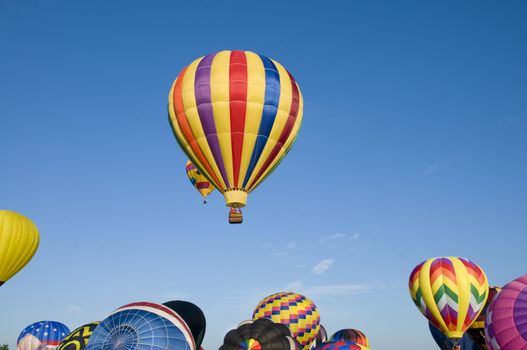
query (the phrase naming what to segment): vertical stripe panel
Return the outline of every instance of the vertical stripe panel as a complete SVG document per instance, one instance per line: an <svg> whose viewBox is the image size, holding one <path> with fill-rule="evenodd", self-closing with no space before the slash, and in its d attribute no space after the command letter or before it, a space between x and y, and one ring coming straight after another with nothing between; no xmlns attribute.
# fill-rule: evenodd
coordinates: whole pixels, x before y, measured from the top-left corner
<svg viewBox="0 0 527 350"><path fill-rule="evenodd" d="M196 73L198 65L201 61L195 61L188 67L187 72L183 77L182 82L182 89L181 93L184 111L187 120L196 141L197 145L201 150L212 170L209 174L214 174L218 184L217 188L223 190L226 188L225 183L220 175L220 171L211 150L201 121L196 102L195 89L195 83Z"/></svg>
<svg viewBox="0 0 527 350"><path fill-rule="evenodd" d="M257 54L250 52L245 52L247 64L248 83L247 84L247 98L245 122L239 179L240 183L236 185L240 188L243 184L241 182L246 176L256 141L262 117L265 98L266 86L266 77L265 68L261 59Z"/></svg>
<svg viewBox="0 0 527 350"><path fill-rule="evenodd" d="M253 151L246 175L244 180L243 187L246 187L247 184L266 144L277 114L280 97L280 77L277 69L274 63L269 59L263 56L260 56L265 69L265 75L266 79L265 88L265 96L262 117L259 128L258 133Z"/></svg>
<svg viewBox="0 0 527 350"><path fill-rule="evenodd" d="M234 188L240 188L240 169L244 134L248 88L248 83L247 79L248 73L247 62L245 53L241 51L232 51L230 58L229 73L229 99L232 151L234 179Z"/></svg>
<svg viewBox="0 0 527 350"><path fill-rule="evenodd" d="M217 53L212 62L210 76L210 89L213 115L216 131L221 153L221 157L223 161L228 184L232 187L234 182L233 173L233 168L231 138L231 127L229 101L229 66L231 51L222 51Z"/></svg>
<svg viewBox="0 0 527 350"><path fill-rule="evenodd" d="M194 89L195 99L200 120L209 146L227 188L230 187L223 160L217 134L212 105L210 80L211 76L211 68L212 62L216 54L211 54L204 57L199 63L196 70Z"/></svg>

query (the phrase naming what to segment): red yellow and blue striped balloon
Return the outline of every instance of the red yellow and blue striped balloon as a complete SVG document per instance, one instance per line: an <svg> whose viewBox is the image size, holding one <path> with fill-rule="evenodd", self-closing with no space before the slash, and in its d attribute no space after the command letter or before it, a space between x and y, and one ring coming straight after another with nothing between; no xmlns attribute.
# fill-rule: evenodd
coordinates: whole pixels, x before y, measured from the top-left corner
<svg viewBox="0 0 527 350"><path fill-rule="evenodd" d="M201 174L201 173L194 165L190 160L188 160L185 167L187 175L191 183L199 192L204 198L204 203L206 203L206 198L214 189L213 185L209 182L207 178Z"/></svg>
<svg viewBox="0 0 527 350"><path fill-rule="evenodd" d="M416 305L426 318L449 338L455 342L460 339L481 312L487 299L489 290L487 278L483 270L476 264L464 258L450 257L431 258L420 264L412 271L409 281L409 286L411 297Z"/></svg>
<svg viewBox="0 0 527 350"><path fill-rule="evenodd" d="M231 207L242 207L246 205L248 193L258 186L278 165L291 148L295 140L302 122L303 100L299 87L292 75L277 62L264 56L246 51L221 51L197 59L184 69L173 83L168 100L169 119L175 136L182 149L196 166L225 197L227 205Z"/></svg>

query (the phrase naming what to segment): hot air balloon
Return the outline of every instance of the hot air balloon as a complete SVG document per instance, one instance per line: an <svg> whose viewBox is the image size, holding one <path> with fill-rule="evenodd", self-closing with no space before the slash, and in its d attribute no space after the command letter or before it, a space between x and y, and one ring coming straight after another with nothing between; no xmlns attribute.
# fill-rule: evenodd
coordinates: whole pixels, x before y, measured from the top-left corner
<svg viewBox="0 0 527 350"><path fill-rule="evenodd" d="M184 320L179 315L169 308L163 305L146 302L137 302L120 307L100 323L93 333L85 350L147 350L151 349L162 350L196 350L195 344L190 330Z"/></svg>
<svg viewBox="0 0 527 350"><path fill-rule="evenodd" d="M464 258L448 257L430 259L420 264L412 271L409 281L410 294L415 304L426 318L449 338L456 347L464 334L482 310L488 295L488 283L484 272L478 265Z"/></svg>
<svg viewBox="0 0 527 350"><path fill-rule="evenodd" d="M433 324L429 322L429 329L436 343L441 350L452 350L452 345L448 337L445 336L442 331L436 328ZM459 344L462 350L482 350L482 348L467 335L466 333L460 341Z"/></svg>
<svg viewBox="0 0 527 350"><path fill-rule="evenodd" d="M229 215L229 223L232 224L239 224L243 222L243 216L242 212L240 208L230 208Z"/></svg>
<svg viewBox="0 0 527 350"><path fill-rule="evenodd" d="M311 347L311 349L314 349L319 345L327 341L328 339L327 332L325 328L321 323L320 326L319 331L317 334L313 343Z"/></svg>
<svg viewBox="0 0 527 350"><path fill-rule="evenodd" d="M501 292L497 294L489 306L487 311L485 323L485 336L487 345L489 350L527 350L527 274L505 285Z"/></svg>
<svg viewBox="0 0 527 350"><path fill-rule="evenodd" d="M92 334L96 327L98 326L99 322L93 322L81 326L76 329L69 334L62 340L56 350L83 350L85 349Z"/></svg>
<svg viewBox="0 0 527 350"><path fill-rule="evenodd" d="M237 350L241 349L254 350L296 350L301 347L296 340L292 338L291 333L288 327L282 324L275 323L268 319L259 319L254 321L251 320L243 322L237 328L230 331L225 336L223 345L220 348L220 350Z"/></svg>
<svg viewBox="0 0 527 350"><path fill-rule="evenodd" d="M289 327L292 335L300 344L304 350L306 350L310 348L320 328L320 315L317 308L313 302L304 296L299 294L288 292L281 292L269 296L260 301L253 313L253 320L264 318L268 318L274 322L283 324Z"/></svg>
<svg viewBox="0 0 527 350"><path fill-rule="evenodd" d="M173 83L168 100L169 117L173 132L181 148L196 166L224 196L228 207L242 207L246 205L248 193L255 189L279 164L291 148L296 138L302 121L303 101L298 85L291 74L277 62L261 55L246 51L221 51L197 59L184 69Z"/></svg>
<svg viewBox="0 0 527 350"><path fill-rule="evenodd" d="M32 324L25 328L18 337L17 344L17 350L51 350L56 349L59 344L70 332L67 326L59 322L53 321L40 321Z"/></svg>
<svg viewBox="0 0 527 350"><path fill-rule="evenodd" d="M369 341L363 332L353 329L343 329L336 332L331 336L330 341L350 341L364 346L369 347Z"/></svg>
<svg viewBox="0 0 527 350"><path fill-rule="evenodd" d="M330 341L328 342L322 343L321 345L316 348L316 350L369 350L369 348L365 346L349 341Z"/></svg>
<svg viewBox="0 0 527 350"><path fill-rule="evenodd" d="M485 340L484 323L486 315L486 311L489 305L492 301L495 296L502 290L498 287L489 287L489 295L482 311L466 332L469 337L477 344L478 344L480 348L484 350L488 350Z"/></svg>
<svg viewBox="0 0 527 350"><path fill-rule="evenodd" d="M0 210L0 286L22 269L31 259L34 255L39 245L39 236L38 229L32 221L24 216L15 212L4 210Z"/></svg>
<svg viewBox="0 0 527 350"><path fill-rule="evenodd" d="M199 192L203 197L203 203L206 204L207 202L207 197L214 189L213 185L208 181L206 177L202 175L200 171L199 171L189 159L186 164L186 172L189 179L191 183Z"/></svg>
<svg viewBox="0 0 527 350"><path fill-rule="evenodd" d="M176 300L164 303L163 305L168 307L182 317L185 322L188 326L195 341L196 348L200 348L205 335L206 327L206 321L205 316L202 311L199 307L192 303L187 301Z"/></svg>

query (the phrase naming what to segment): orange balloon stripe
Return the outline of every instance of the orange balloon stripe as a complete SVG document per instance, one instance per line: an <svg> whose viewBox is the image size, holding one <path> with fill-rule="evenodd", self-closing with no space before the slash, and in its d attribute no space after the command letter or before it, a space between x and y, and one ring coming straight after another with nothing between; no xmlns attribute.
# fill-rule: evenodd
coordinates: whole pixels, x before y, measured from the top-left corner
<svg viewBox="0 0 527 350"><path fill-rule="evenodd" d="M184 110L182 96L182 81L188 67L185 67L178 77L174 88L173 97L176 119L181 130L186 140L203 166L205 167L207 174L211 176L212 180L220 192L222 190L218 187L221 183L211 167L199 146L199 145L193 134L189 124Z"/></svg>
<svg viewBox="0 0 527 350"><path fill-rule="evenodd" d="M276 144L255 178L247 188L250 189L252 188L253 184L257 183L259 179L262 175L265 172L276 157L292 132L295 122L298 116L300 101L300 96L298 87L292 75L287 71L289 77L291 81L292 87L292 101L289 114L288 119L286 123L277 143Z"/></svg>

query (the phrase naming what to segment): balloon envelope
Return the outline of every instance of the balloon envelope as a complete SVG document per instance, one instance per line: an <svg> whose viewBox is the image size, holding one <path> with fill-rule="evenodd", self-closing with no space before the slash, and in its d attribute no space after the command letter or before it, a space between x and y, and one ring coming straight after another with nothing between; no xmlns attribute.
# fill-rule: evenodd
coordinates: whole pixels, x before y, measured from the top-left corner
<svg viewBox="0 0 527 350"><path fill-rule="evenodd" d="M195 350L195 343L189 328L181 317L168 307L158 304L146 302L139 302L126 305L116 310L100 323L94 331L85 350L149 350L153 349L160 350Z"/></svg>
<svg viewBox="0 0 527 350"><path fill-rule="evenodd" d="M205 199L214 189L213 185L209 182L207 178L203 175L201 173L189 159L186 164L186 172L189 179L191 183L199 192Z"/></svg>
<svg viewBox="0 0 527 350"><path fill-rule="evenodd" d="M173 83L168 100L169 119L178 144L196 166L224 195L228 206L235 207L242 207L246 205L247 195L274 170L291 148L295 140L302 121L303 101L298 85L291 74L277 62L261 55L246 51L221 51L197 59L184 69Z"/></svg>
<svg viewBox="0 0 527 350"><path fill-rule="evenodd" d="M420 264L412 271L409 281L409 288L412 299L423 315L449 338L453 340L460 339L482 310L488 295L488 283L484 272L478 265L464 258L450 257L443 257L430 259Z"/></svg>
<svg viewBox="0 0 527 350"><path fill-rule="evenodd" d="M17 344L17 350L31 350L44 349L48 350L55 349L64 338L70 331L67 326L59 322L53 321L40 321L32 324L25 328L18 337Z"/></svg>
<svg viewBox="0 0 527 350"><path fill-rule="evenodd" d="M488 308L485 323L485 336L488 348L491 350L523 350L527 349L527 274L505 285L502 290L493 300Z"/></svg>
<svg viewBox="0 0 527 350"><path fill-rule="evenodd" d="M330 341L350 341L364 346L369 347L369 341L363 332L353 329L343 329L336 332L331 336Z"/></svg>
<svg viewBox="0 0 527 350"><path fill-rule="evenodd" d="M350 341L331 341L323 343L321 345L316 348L316 350L369 350L369 348L363 345L358 344Z"/></svg>
<svg viewBox="0 0 527 350"><path fill-rule="evenodd" d="M253 321L262 318L267 318L277 323L281 323L287 326L290 330L292 335L300 344L305 350L310 348L320 328L320 315L316 306L311 300L302 295L289 292L281 292L269 296L260 301L253 313Z"/></svg>
<svg viewBox="0 0 527 350"><path fill-rule="evenodd" d="M34 223L26 217L13 211L4 210L0 210L0 286L22 269L31 259L34 255L39 245L39 235L38 230Z"/></svg>
<svg viewBox="0 0 527 350"><path fill-rule="evenodd" d="M253 321L246 321L241 323L237 328L230 331L225 336L223 345L219 348L222 350L257 349L262 350L297 350L300 346L297 341L291 337L291 333L288 327L282 324L276 323L268 319L260 319Z"/></svg>
<svg viewBox="0 0 527 350"><path fill-rule="evenodd" d="M468 336L484 350L488 350L485 339L484 322L486 317L486 313L490 304L495 296L502 290L498 287L489 287L489 296L482 311L466 332Z"/></svg>
<svg viewBox="0 0 527 350"><path fill-rule="evenodd" d="M194 304L190 302L186 301L177 300L175 301L170 301L163 304L174 311L181 316L188 326L192 334L196 344L196 348L200 347L204 338L205 333L206 329L206 321L205 316L200 308Z"/></svg>
<svg viewBox="0 0 527 350"><path fill-rule="evenodd" d="M313 349L315 348L322 343L327 341L328 339L327 332L325 328L321 323L320 326L319 330L311 347Z"/></svg>
<svg viewBox="0 0 527 350"><path fill-rule="evenodd" d="M429 322L429 328L433 338L436 343L441 350L452 350L452 345L448 337L445 336L439 329ZM482 350L469 336L465 334L459 343L462 350Z"/></svg>
<svg viewBox="0 0 527 350"><path fill-rule="evenodd" d="M96 327L98 326L99 322L92 322L79 327L74 330L69 334L62 340L56 350L83 350L85 349L92 334Z"/></svg>

